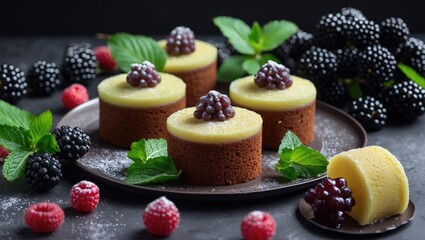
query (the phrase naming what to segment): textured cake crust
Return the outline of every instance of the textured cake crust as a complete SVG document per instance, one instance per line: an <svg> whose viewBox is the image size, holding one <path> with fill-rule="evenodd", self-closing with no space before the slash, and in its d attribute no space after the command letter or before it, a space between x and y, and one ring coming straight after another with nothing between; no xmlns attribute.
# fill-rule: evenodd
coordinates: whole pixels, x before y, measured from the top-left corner
<svg viewBox="0 0 425 240"><path fill-rule="evenodd" d="M215 61L208 66L188 71L181 72L167 71L167 72L175 75L176 76L181 78L186 84L186 102L188 107L196 105L200 97L207 94L211 90L215 88L217 73L217 62Z"/></svg>
<svg viewBox="0 0 425 240"><path fill-rule="evenodd" d="M278 149L282 139L287 131L290 130L294 132L297 135L304 145L308 145L313 141L314 135L314 129L316 105L315 99L312 103L306 106L292 110L278 111L273 111L253 110L262 116L263 120L263 149Z"/></svg>
<svg viewBox="0 0 425 240"><path fill-rule="evenodd" d="M262 135L260 130L258 133L250 137L240 141L230 143L218 144L208 144L192 142L180 139L168 133L168 148L169 154L173 159L178 169L182 169L182 179L189 184L200 185L229 185L247 182L261 176L261 149Z"/></svg>
<svg viewBox="0 0 425 240"><path fill-rule="evenodd" d="M138 141L143 138L167 138L166 122L167 118L173 113L186 107L186 98L184 97L179 100L171 104L149 108L135 108L113 105L99 99L99 129L101 139L105 140L113 144L121 147L130 148L132 142Z"/></svg>

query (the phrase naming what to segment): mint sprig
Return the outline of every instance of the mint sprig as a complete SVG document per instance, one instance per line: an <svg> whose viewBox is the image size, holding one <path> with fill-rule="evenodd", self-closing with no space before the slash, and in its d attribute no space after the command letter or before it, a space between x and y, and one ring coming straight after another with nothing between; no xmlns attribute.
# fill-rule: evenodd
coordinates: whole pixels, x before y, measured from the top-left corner
<svg viewBox="0 0 425 240"><path fill-rule="evenodd" d="M409 79L416 83L420 86L425 89L425 77L424 77L417 72L411 67L407 65L400 63L396 65Z"/></svg>
<svg viewBox="0 0 425 240"><path fill-rule="evenodd" d="M165 50L159 46L159 44L152 38L140 35L134 35L127 33L117 33L108 37L107 42L108 47L109 47L114 60L116 61L120 69L124 72L130 72L131 64L136 63L141 63L146 60L151 62L155 66L158 71L162 71L164 68L167 56Z"/></svg>
<svg viewBox="0 0 425 240"><path fill-rule="evenodd" d="M140 185L157 182L164 182L178 179L181 173L181 170L177 170L171 157L168 156L167 147L167 143L165 139L141 139L139 142L132 142L131 149L128 153L129 158L134 161L127 170L128 174L126 181L131 184L136 184Z"/></svg>
<svg viewBox="0 0 425 240"><path fill-rule="evenodd" d="M280 174L281 172L283 178L287 180L294 180L298 178L305 178L318 176L320 174L325 172L328 164L328 160L322 154L315 150L309 147L303 145L297 136L292 131L288 131L283 138L278 150L279 160L277 164L275 164L275 168Z"/></svg>
<svg viewBox="0 0 425 240"><path fill-rule="evenodd" d="M1 100L0 101L1 108L0 113L0 141L0 145L7 149L10 153L5 160L4 158L3 175L9 182L24 176L26 164L28 159L32 154L45 152L53 154L59 151L59 147L54 136L49 132L52 126L53 118L52 113L49 111L44 112L38 116L36 116L29 112L20 109ZM8 117L10 119L3 120Z"/></svg>
<svg viewBox="0 0 425 240"><path fill-rule="evenodd" d="M269 60L280 62L275 56L267 52L274 49L291 36L298 30L298 27L292 22L284 20L276 20L268 22L262 28L258 22L254 22L251 29L246 23L239 19L227 16L220 16L213 18L214 24L218 27L222 34L227 38L229 42L241 55L232 56L225 60L220 67L218 73L218 79L224 81L230 81L243 76L246 74L254 74L259 70L261 66Z"/></svg>

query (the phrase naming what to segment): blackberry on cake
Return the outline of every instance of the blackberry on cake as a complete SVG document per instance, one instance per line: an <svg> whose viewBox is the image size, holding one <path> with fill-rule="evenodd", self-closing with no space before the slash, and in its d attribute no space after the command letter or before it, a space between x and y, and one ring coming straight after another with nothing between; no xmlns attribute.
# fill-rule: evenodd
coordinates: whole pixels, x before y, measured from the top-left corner
<svg viewBox="0 0 425 240"><path fill-rule="evenodd" d="M353 46L357 48L362 49L372 45L379 44L380 36L380 28L379 24L378 24L373 21L364 19L360 19L356 18L356 19L351 20L349 26L348 24L346 39L347 37L347 43L349 46Z"/></svg>
<svg viewBox="0 0 425 240"><path fill-rule="evenodd" d="M193 32L190 28L182 26L178 26L172 30L167 38L167 47L166 49L168 54L175 56L184 55L189 54L195 51L195 37Z"/></svg>
<svg viewBox="0 0 425 240"><path fill-rule="evenodd" d="M195 118L202 119L205 121L213 120L224 121L229 118L235 117L235 112L232 106L231 107L231 102L228 96L220 93L212 89L207 95L201 97L199 100L194 113Z"/></svg>
<svg viewBox="0 0 425 240"><path fill-rule="evenodd" d="M388 111L389 115L393 117L402 121L410 122L414 121L425 113L425 89L424 89L416 83L409 80L410 81L404 81L396 84L391 87L384 92L384 104Z"/></svg>
<svg viewBox="0 0 425 240"><path fill-rule="evenodd" d="M315 30L313 34L314 36L313 41L313 45L330 50L333 50L345 47L346 45L346 38L347 30L350 24L346 17L340 13L328 13L330 14L323 15L316 26Z"/></svg>
<svg viewBox="0 0 425 240"><path fill-rule="evenodd" d="M41 154L35 154L30 157L27 162L25 175L26 181L30 186L31 189L35 191L44 191L52 189L55 186L62 180L61 164L56 158L46 153Z"/></svg>
<svg viewBox="0 0 425 240"><path fill-rule="evenodd" d="M60 151L57 154L58 159L63 160L76 160L82 157L90 150L91 142L90 138L81 128L77 127L72 128L72 127L65 125L60 127L53 130L52 134L54 135L59 146Z"/></svg>
<svg viewBox="0 0 425 240"><path fill-rule="evenodd" d="M148 61L144 61L142 64L133 64L132 63L130 72L128 74L126 79L128 83L134 87L138 87L142 88L151 87L149 88L156 87L161 81L161 77L152 63Z"/></svg>
<svg viewBox="0 0 425 240"><path fill-rule="evenodd" d="M407 25L402 18L390 17L382 21L380 25L381 30L380 43L385 47L390 50L391 53L396 53L397 49L401 47L401 45L405 43L408 38L410 34L410 31Z"/></svg>
<svg viewBox="0 0 425 240"><path fill-rule="evenodd" d="M13 65L9 64L0 64L0 99L12 104L16 104L20 100L27 94L27 89L28 85L26 80L24 72L17 67Z"/></svg>
<svg viewBox="0 0 425 240"><path fill-rule="evenodd" d="M68 46L66 51L60 67L60 71L65 85L69 85L73 83L79 83L87 86L91 81L95 80L97 75L96 72L97 61L95 53L90 44L86 43L73 43Z"/></svg>
<svg viewBox="0 0 425 240"><path fill-rule="evenodd" d="M387 111L383 104L377 99L373 97L369 96L365 96L352 101L349 106L348 113L354 118L359 121L360 124L368 131L377 131L381 130L384 125L385 127L387 116Z"/></svg>
<svg viewBox="0 0 425 240"><path fill-rule="evenodd" d="M28 84L29 92L41 96L49 96L53 94L58 88L60 84L60 78L59 69L55 63L48 62L43 60L39 60L32 65L28 71L27 76L27 80Z"/></svg>
<svg viewBox="0 0 425 240"><path fill-rule="evenodd" d="M299 74L303 77L308 79L316 83L325 81L329 81L336 78L338 71L338 67L337 58L334 53L324 48L317 47L313 47L303 53L297 64L299 70Z"/></svg>
<svg viewBox="0 0 425 240"><path fill-rule="evenodd" d="M254 76L254 80L257 86L262 88L266 88L270 90L276 88L282 90L291 86L293 81L290 75L290 70L283 65L270 60L263 65L262 65L258 72Z"/></svg>

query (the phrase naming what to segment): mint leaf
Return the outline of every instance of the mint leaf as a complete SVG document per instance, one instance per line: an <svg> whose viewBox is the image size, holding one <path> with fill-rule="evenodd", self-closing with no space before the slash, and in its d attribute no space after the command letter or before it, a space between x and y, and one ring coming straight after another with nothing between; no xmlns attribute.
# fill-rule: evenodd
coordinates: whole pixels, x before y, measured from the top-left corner
<svg viewBox="0 0 425 240"><path fill-rule="evenodd" d="M269 51L274 49L277 47L287 39L297 32L298 28L297 25L292 22L284 20L275 20L269 22L263 26L262 30L264 30L262 32L264 36L264 42L262 45L262 50L265 51Z"/></svg>
<svg viewBox="0 0 425 240"><path fill-rule="evenodd" d="M46 111L41 114L33 119L30 123L29 130L31 137L31 139L32 143L36 143L43 137L50 132L51 128L52 128L53 118L52 114L50 111Z"/></svg>
<svg viewBox="0 0 425 240"><path fill-rule="evenodd" d="M159 182L163 182L173 180L177 180L181 173L182 172L177 170L171 158L162 156L163 157L157 157L150 159L143 164L136 165L136 166L129 169L128 175L126 181L131 184L145 184Z"/></svg>
<svg viewBox="0 0 425 240"><path fill-rule="evenodd" d="M296 148L302 145L302 143L295 133L291 131L287 131L285 134L284 138L282 140L278 150L278 154L281 155L283 150L286 149L294 150Z"/></svg>
<svg viewBox="0 0 425 240"><path fill-rule="evenodd" d="M350 98L354 99L358 99L358 98L363 96L363 94L359 84L358 81L353 80L349 80L351 81L346 82L346 84Z"/></svg>
<svg viewBox="0 0 425 240"><path fill-rule="evenodd" d="M25 168L27 163L28 158L30 157L33 152L31 151L26 150L22 148L17 148L19 149L16 149L8 155L4 162L3 169L3 175L8 181L12 181L19 178L24 176L25 172Z"/></svg>
<svg viewBox="0 0 425 240"><path fill-rule="evenodd" d="M251 27L251 32L249 36L249 41L251 46L255 49L256 53L260 52L261 51L263 47L264 37L262 33L261 27L258 22L254 22L252 28Z"/></svg>
<svg viewBox="0 0 425 240"><path fill-rule="evenodd" d="M128 153L127 156L136 163L144 163L147 159L146 151L145 148L145 144L146 140L145 139L141 139L141 140L137 142L133 142L131 145L131 149Z"/></svg>
<svg viewBox="0 0 425 240"><path fill-rule="evenodd" d="M30 135L29 130L25 129L21 127L6 125L0 125L0 145L6 148L6 149L10 151L14 151L16 148L20 148L29 149L31 145L30 140Z"/></svg>
<svg viewBox="0 0 425 240"><path fill-rule="evenodd" d="M137 142L133 142L131 146L131 149L128 154L128 157L137 163L143 163L152 158L164 156L168 156L167 147L167 143L165 139L152 139L144 140L146 139L141 139L141 140Z"/></svg>
<svg viewBox="0 0 425 240"><path fill-rule="evenodd" d="M118 33L109 37L107 41L108 46L114 59L117 63L120 69L125 72L129 71L132 63L141 63L146 60L150 61L155 66L158 71L162 71L164 68L167 56L164 49L160 47L155 40L149 37L138 35L133 35L126 33Z"/></svg>
<svg viewBox="0 0 425 240"><path fill-rule="evenodd" d="M257 73L261 66L258 60L257 60L253 58L248 58L250 59L245 59L243 62L242 67L244 71L251 75L253 75Z"/></svg>
<svg viewBox="0 0 425 240"><path fill-rule="evenodd" d="M297 171L295 167L291 166L286 166L288 167L278 167L276 168L278 172L282 175L284 179L289 180L295 180L297 177Z"/></svg>
<svg viewBox="0 0 425 240"><path fill-rule="evenodd" d="M57 143L55 136L49 133L39 139L36 144L36 151L39 153L43 153L45 152L53 155L54 154L60 151L59 146Z"/></svg>
<svg viewBox="0 0 425 240"><path fill-rule="evenodd" d="M2 100L0 100L0 125L7 125L25 128L29 128L30 124L30 123L35 117L32 113L20 109Z"/></svg>
<svg viewBox="0 0 425 240"><path fill-rule="evenodd" d="M425 89L425 77L422 76L412 68L410 66L400 63L396 65L409 79L416 83L420 86Z"/></svg>
<svg viewBox="0 0 425 240"><path fill-rule="evenodd" d="M239 53L244 54L251 55L255 54L254 48L250 45L249 38L251 31L249 27L246 23L239 19L231 17L224 16L214 17L213 20L214 24L218 27L222 34L227 38L229 42Z"/></svg>
<svg viewBox="0 0 425 240"><path fill-rule="evenodd" d="M234 55L236 56L231 56L224 61L220 67L218 71L218 79L221 81L225 81L229 82L241 77L244 75L244 70L242 66L244 61L245 61L246 57L239 55Z"/></svg>

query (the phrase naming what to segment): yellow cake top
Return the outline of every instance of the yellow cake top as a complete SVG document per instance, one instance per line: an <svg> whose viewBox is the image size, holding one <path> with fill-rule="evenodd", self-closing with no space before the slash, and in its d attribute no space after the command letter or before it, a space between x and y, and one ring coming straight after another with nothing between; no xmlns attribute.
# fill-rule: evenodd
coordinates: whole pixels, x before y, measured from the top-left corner
<svg viewBox="0 0 425 240"><path fill-rule="evenodd" d="M218 121L203 121L205 120L195 118L193 114L195 110L195 107L180 110L172 114L167 120L167 129L169 133L176 137L187 141L205 143L214 144L234 142L248 138L256 134L262 130L262 119L260 115L252 111L243 108L233 107L236 113L234 117L226 120L222 122Z"/></svg>
<svg viewBox="0 0 425 240"><path fill-rule="evenodd" d="M217 48L213 45L209 43L199 40L195 40L195 52L186 55L174 56L168 55L164 69L164 72L183 72L201 68L209 65L217 60ZM165 49L166 49L166 40L159 41L159 45Z"/></svg>
<svg viewBox="0 0 425 240"><path fill-rule="evenodd" d="M316 89L314 85L311 81L292 75L291 76L293 82L292 86L283 90L276 89L269 90L265 88L261 88L256 85L254 81L254 76L248 76L234 81L230 84L229 93L231 100L236 105L256 110L277 111L294 109L302 107L307 105L316 99Z"/></svg>
<svg viewBox="0 0 425 240"><path fill-rule="evenodd" d="M330 159L327 169L328 176L332 178L343 177L347 180L347 185L351 188L356 204L348 214L354 218L360 225L366 225L378 220L404 212L408 205L409 197L409 191L408 180L402 165L397 158L386 149L379 146L370 146L362 148L355 149L337 154Z"/></svg>
<svg viewBox="0 0 425 240"><path fill-rule="evenodd" d="M110 77L102 81L97 87L99 96L100 99L111 104L128 107L143 108L154 107L166 105L173 103L185 97L186 85L181 79L173 75L165 73L159 73L161 77L161 82L156 87L150 88L146 88L132 87L126 80L127 74L121 74Z"/></svg>

